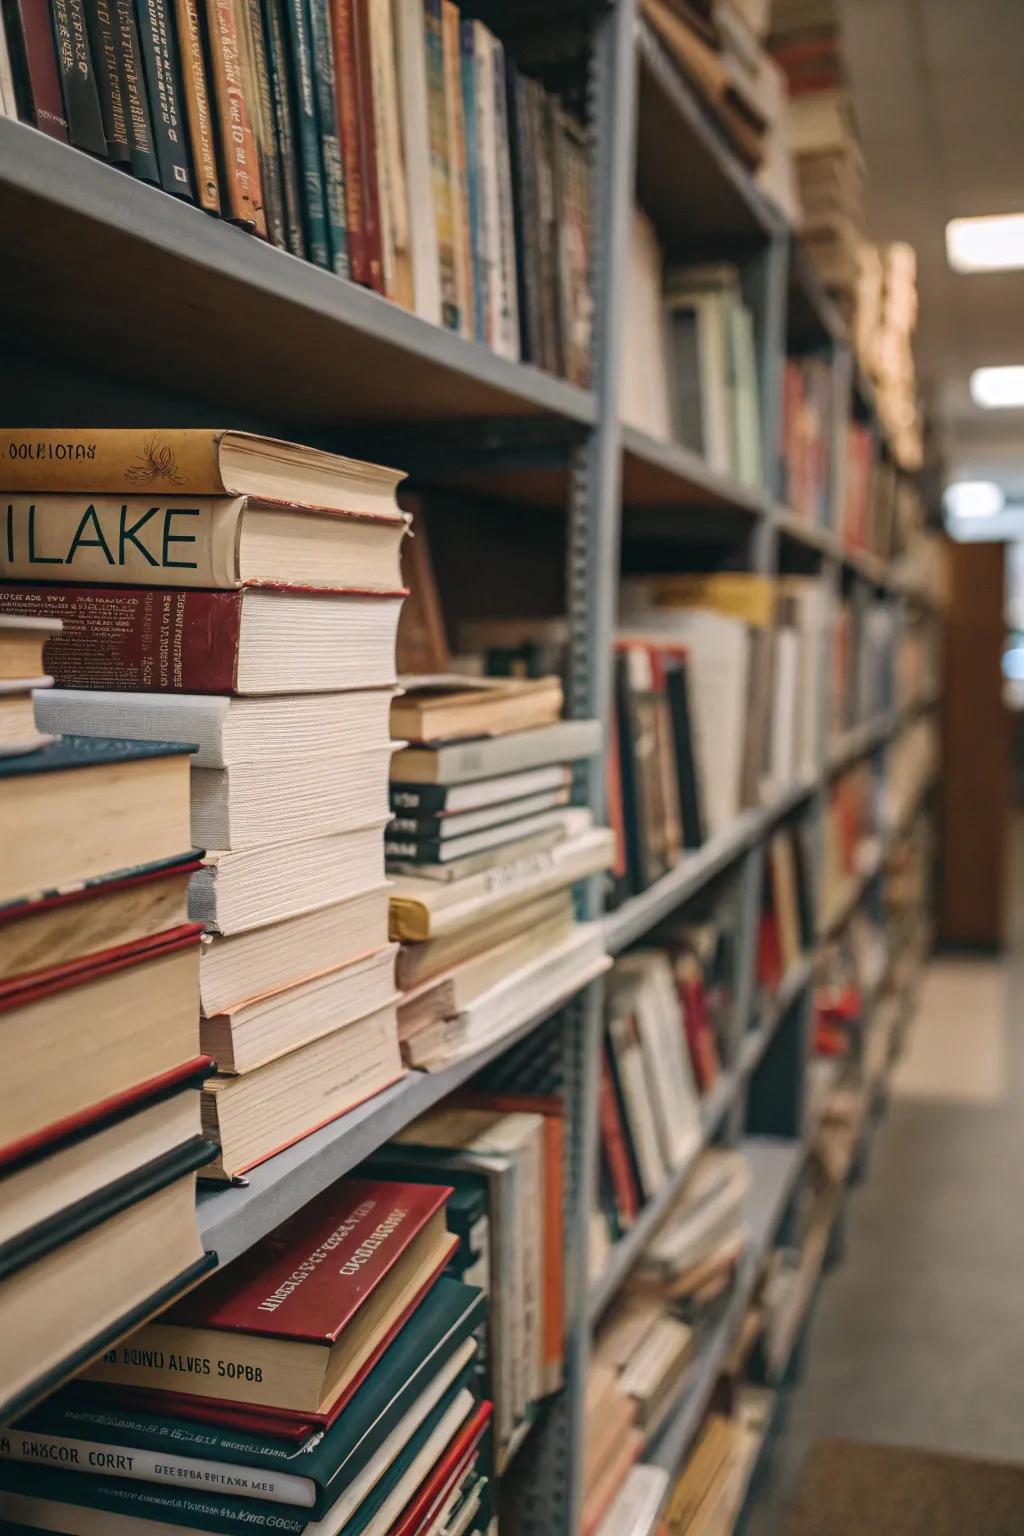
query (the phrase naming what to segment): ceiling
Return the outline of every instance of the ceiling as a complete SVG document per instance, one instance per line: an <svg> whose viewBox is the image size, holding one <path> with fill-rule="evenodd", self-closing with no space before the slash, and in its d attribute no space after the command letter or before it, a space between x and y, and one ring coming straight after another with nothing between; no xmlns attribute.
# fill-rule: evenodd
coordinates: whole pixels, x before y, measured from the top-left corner
<svg viewBox="0 0 1024 1536"><path fill-rule="evenodd" d="M918 250L920 314L915 351L927 407L951 477L995 478L1011 500L1024 502L1024 410L980 411L969 399L968 380L971 369L985 364L1024 363L1024 273L957 275L946 264L944 226L954 216L1024 211L1024 0L843 0L842 19L847 58L868 173L867 200L868 233L873 240L907 240Z"/></svg>

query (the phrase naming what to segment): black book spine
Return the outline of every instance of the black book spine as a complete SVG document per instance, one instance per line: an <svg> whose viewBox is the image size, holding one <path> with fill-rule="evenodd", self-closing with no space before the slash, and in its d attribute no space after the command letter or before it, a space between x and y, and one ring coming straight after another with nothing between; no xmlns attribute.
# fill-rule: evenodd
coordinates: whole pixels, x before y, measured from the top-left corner
<svg viewBox="0 0 1024 1536"><path fill-rule="evenodd" d="M277 144L280 161L286 244L291 253L304 258L307 254L302 217L301 183L294 126L292 94L282 0L263 0L264 14L264 34Z"/></svg>
<svg viewBox="0 0 1024 1536"><path fill-rule="evenodd" d="M640 727L628 673L628 658L620 652L615 662L616 711L618 726L622 804L630 891L635 894L647 888L651 882L645 831L646 821L642 767L637 758L637 745Z"/></svg>
<svg viewBox="0 0 1024 1536"><path fill-rule="evenodd" d="M114 163L128 165L131 159L124 81L119 66L119 46L115 36L116 24L112 11L111 0L94 0L88 10L88 20L98 93L109 157Z"/></svg>
<svg viewBox="0 0 1024 1536"><path fill-rule="evenodd" d="M82 150L104 158L108 158L108 147L90 46L83 0L50 0L50 11L53 27L61 86L71 143Z"/></svg>
<svg viewBox="0 0 1024 1536"><path fill-rule="evenodd" d="M123 85L131 169L141 179L159 186L160 175L142 66L138 35L132 0L114 0L113 27L118 69Z"/></svg>
<svg viewBox="0 0 1024 1536"><path fill-rule="evenodd" d="M166 0L137 0L137 25L161 186L167 193L194 201L194 189L186 131L179 55L176 35Z"/></svg>
<svg viewBox="0 0 1024 1536"><path fill-rule="evenodd" d="M420 785L391 783L390 788L390 802L392 810L396 812L414 812L421 816L438 813L445 808L448 792L447 786L439 785Z"/></svg>
<svg viewBox="0 0 1024 1536"><path fill-rule="evenodd" d="M701 846L705 838L701 800L693 742L685 662L666 670L666 688L672 724L684 848L695 849Z"/></svg>

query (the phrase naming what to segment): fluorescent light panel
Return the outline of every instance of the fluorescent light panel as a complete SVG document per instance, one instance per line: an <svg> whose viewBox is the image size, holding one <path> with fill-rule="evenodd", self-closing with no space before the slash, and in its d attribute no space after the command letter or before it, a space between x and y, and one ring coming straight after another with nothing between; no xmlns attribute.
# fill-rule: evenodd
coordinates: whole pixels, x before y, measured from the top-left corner
<svg viewBox="0 0 1024 1536"><path fill-rule="evenodd" d="M994 516L1004 509L1005 498L1001 489L994 481L972 481L965 480L951 483L946 489L943 502L948 515L957 518L980 518Z"/></svg>
<svg viewBox="0 0 1024 1536"><path fill-rule="evenodd" d="M986 409L1000 409L1024 406L1024 365L1011 365L978 368L971 373L969 384L971 397L976 404Z"/></svg>
<svg viewBox="0 0 1024 1536"><path fill-rule="evenodd" d="M946 245L949 264L956 272L969 273L1024 268L1024 212L1015 214L953 219L946 225Z"/></svg>

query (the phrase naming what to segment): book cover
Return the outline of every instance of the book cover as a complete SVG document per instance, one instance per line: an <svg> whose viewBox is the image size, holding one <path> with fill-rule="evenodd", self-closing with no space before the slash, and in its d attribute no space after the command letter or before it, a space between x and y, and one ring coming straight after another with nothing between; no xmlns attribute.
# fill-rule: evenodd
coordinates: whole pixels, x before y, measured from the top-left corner
<svg viewBox="0 0 1024 1536"><path fill-rule="evenodd" d="M112 0L95 0L86 10L96 80L109 159L120 166L129 164L131 156L125 87L119 64L118 46L115 37L115 20L112 10Z"/></svg>
<svg viewBox="0 0 1024 1536"><path fill-rule="evenodd" d="M279 249L287 249L282 178L266 41L262 0L242 0L239 12L240 32L240 54L246 98L250 105L251 118L269 241Z"/></svg>
<svg viewBox="0 0 1024 1536"><path fill-rule="evenodd" d="M330 271L332 262L324 181L320 153L316 90L313 74L313 54L306 0L283 0L287 25L288 47L291 64L291 80L304 211L307 254L314 264Z"/></svg>
<svg viewBox="0 0 1024 1536"><path fill-rule="evenodd" d="M639 1212L639 1194L631 1163L606 1045L602 1054L599 1094L599 1122L602 1146L614 1193L615 1204L621 1225L625 1228L632 1224Z"/></svg>
<svg viewBox="0 0 1024 1536"><path fill-rule="evenodd" d="M337 98L329 0L307 0L310 44L310 55L319 132L325 211L329 242L331 269L341 276L348 277L350 272L348 252L345 204L346 195L337 114Z"/></svg>
<svg viewBox="0 0 1024 1536"><path fill-rule="evenodd" d="M54 35L57 49L57 59L71 144L100 157L107 158L108 149L100 105L99 94L90 50L84 0L50 0Z"/></svg>
<svg viewBox="0 0 1024 1536"><path fill-rule="evenodd" d="M473 327L470 334L479 342L486 341L486 255L483 224L482 173L480 161L474 22L463 17L459 22L460 75L468 205L468 263L471 279Z"/></svg>
<svg viewBox="0 0 1024 1536"><path fill-rule="evenodd" d="M160 184L159 165L155 147L150 106L146 89L133 0L114 0L114 36L117 53L117 65L123 85L127 116L131 172L138 178L156 185Z"/></svg>
<svg viewBox="0 0 1024 1536"><path fill-rule="evenodd" d="M452 202L451 161L452 148L449 144L441 0L425 0L424 11L426 34L427 95L432 177L440 275L442 325L457 332L460 328L456 275Z"/></svg>
<svg viewBox="0 0 1024 1536"><path fill-rule="evenodd" d="M182 98L184 106L196 193L200 206L209 213L219 214L221 209L219 175L216 156L215 135L207 77L198 0L175 0L176 34L181 57Z"/></svg>
<svg viewBox="0 0 1024 1536"><path fill-rule="evenodd" d="M500 40L492 39L497 204L500 287L500 326L498 348L501 354L516 362L520 357L520 322L518 309L517 270L506 75L505 52Z"/></svg>
<svg viewBox="0 0 1024 1536"><path fill-rule="evenodd" d="M246 97L240 12L244 0L204 0L211 68L210 83L216 106L222 171L225 216L262 237L268 236L252 117L254 106Z"/></svg>
<svg viewBox="0 0 1024 1536"><path fill-rule="evenodd" d="M507 79L510 151L512 159L512 183L518 301L521 324L521 352L524 361L539 363L542 359L539 310L540 279L537 260L537 182L529 100L529 83L512 62L507 65Z"/></svg>
<svg viewBox="0 0 1024 1536"><path fill-rule="evenodd" d="M144 73L161 184L165 192L193 201L194 193L182 98L181 71L177 34L172 19L169 0L136 0L138 29Z"/></svg>
<svg viewBox="0 0 1024 1536"><path fill-rule="evenodd" d="M396 55L401 106L401 124L409 206L410 242L415 311L433 324L441 324L440 275L432 169L427 81L426 38L421 0L396 0L395 11Z"/></svg>
<svg viewBox="0 0 1024 1536"><path fill-rule="evenodd" d="M377 292L385 292L382 220L382 189L378 156L376 86L374 77L369 0L352 0L352 13L356 92L359 127L360 166L365 197L364 209L369 285Z"/></svg>
<svg viewBox="0 0 1024 1536"><path fill-rule="evenodd" d="M452 234L456 291L460 317L460 332L469 339L475 336L475 311L466 134L463 112L462 76L462 49L459 11L453 0L441 0L441 14L447 137L451 188Z"/></svg>
<svg viewBox="0 0 1024 1536"><path fill-rule="evenodd" d="M264 18L264 34L277 148L281 173L281 181L287 249L294 255L305 258L307 253L303 219L302 187L295 127L295 115L284 9L285 0L263 0Z"/></svg>
<svg viewBox="0 0 1024 1536"><path fill-rule="evenodd" d="M69 142L69 129L62 96L56 49L50 17L48 0L3 0L3 16L14 73L19 116L53 138L65 143Z"/></svg>

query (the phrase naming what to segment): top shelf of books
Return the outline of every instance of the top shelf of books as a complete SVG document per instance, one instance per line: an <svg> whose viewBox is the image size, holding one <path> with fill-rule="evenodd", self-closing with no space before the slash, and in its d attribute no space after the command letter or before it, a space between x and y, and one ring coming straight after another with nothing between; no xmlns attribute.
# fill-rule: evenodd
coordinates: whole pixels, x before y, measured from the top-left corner
<svg viewBox="0 0 1024 1536"><path fill-rule="evenodd" d="M12 119L0 119L0 216L11 237L0 254L0 310L7 347L147 385L188 402L190 421L200 412L219 421L229 406L232 421L313 440L345 421L542 416L584 426L595 416L592 393L533 366L515 362L450 330L442 329L372 292L261 241ZM53 299L70 283L74 302L63 306L61 327L53 327ZM131 398L117 404L123 417Z"/></svg>

